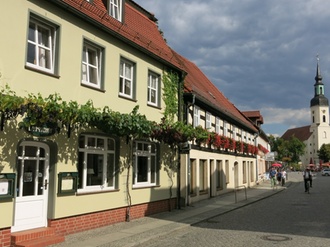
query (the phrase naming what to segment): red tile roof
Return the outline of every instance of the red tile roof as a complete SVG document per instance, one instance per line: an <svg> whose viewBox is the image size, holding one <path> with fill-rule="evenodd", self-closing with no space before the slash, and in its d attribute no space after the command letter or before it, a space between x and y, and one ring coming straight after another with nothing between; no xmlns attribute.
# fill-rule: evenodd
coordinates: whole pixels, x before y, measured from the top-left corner
<svg viewBox="0 0 330 247"><path fill-rule="evenodd" d="M302 142L308 140L309 138L312 134L312 132L310 132L310 125L307 125L309 126L305 126L296 128L289 129L283 134L281 138L285 140L288 140L293 136L297 138Z"/></svg>
<svg viewBox="0 0 330 247"><path fill-rule="evenodd" d="M184 81L184 88L186 93L191 93L196 95L201 100L209 104L212 108L237 121L253 131L257 131L256 127L228 100L219 90L206 76L195 64L174 51L173 52L178 58L180 60L184 70L187 74Z"/></svg>
<svg viewBox="0 0 330 247"><path fill-rule="evenodd" d="M142 10L146 15L136 9L141 7L133 1L129 5L128 0L125 4L124 22L120 22L109 15L106 6L106 0L94 0L91 4L85 0L51 0L55 3L70 9L80 16L89 20L101 28L120 38L128 41L147 52L149 52L177 69L183 70L188 73L185 79L185 91L193 93L202 99L208 104L214 108L220 111L227 116L237 121L253 131L257 131L254 125L222 94L202 72L197 66L171 49L166 42L160 33L155 19L151 13L142 8Z"/></svg>
<svg viewBox="0 0 330 247"><path fill-rule="evenodd" d="M106 1L100 0L95 0L91 3L84 0L53 0L54 3L67 7L74 11L78 14L87 19L90 18L91 21L95 22L103 28L115 35L129 41L143 49L145 49L152 54L165 61L178 69L181 69L178 62L173 55L172 51L169 47L158 29L157 23L147 16L143 14L131 5L125 2L125 14L123 15L124 21L121 22L110 16L106 8ZM145 12L149 13L149 16L153 16L152 14L143 9L141 9ZM134 3L135 6L140 6Z"/></svg>

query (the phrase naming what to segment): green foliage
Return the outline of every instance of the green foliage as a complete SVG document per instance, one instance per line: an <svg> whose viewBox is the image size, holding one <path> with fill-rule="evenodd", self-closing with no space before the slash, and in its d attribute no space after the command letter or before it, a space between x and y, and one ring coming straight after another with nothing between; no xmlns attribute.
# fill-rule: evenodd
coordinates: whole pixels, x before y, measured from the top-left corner
<svg viewBox="0 0 330 247"><path fill-rule="evenodd" d="M294 136L292 136L289 140L285 140L281 138L276 138L270 135L269 140L270 138L270 143L272 150L277 152L277 157L275 157L276 160L280 160L285 162L294 163L299 163L300 159L299 157L304 154L305 144L299 140L299 139Z"/></svg>
<svg viewBox="0 0 330 247"><path fill-rule="evenodd" d="M168 123L164 117L159 125L155 124L154 127L151 137L151 138L170 145L171 146L176 146L181 143L194 140L196 136L196 129L194 129L191 125L187 125L179 121L176 122L172 124Z"/></svg>
<svg viewBox="0 0 330 247"><path fill-rule="evenodd" d="M320 159L324 162L329 162L330 160L330 144L323 144L320 148L320 150L318 150L318 155Z"/></svg>
<svg viewBox="0 0 330 247"><path fill-rule="evenodd" d="M195 127L194 137L197 143L199 144L204 143L208 140L209 136L209 132L201 126L196 126L198 127Z"/></svg>
<svg viewBox="0 0 330 247"><path fill-rule="evenodd" d="M121 113L112 110L107 106L102 109L95 108L91 100L81 105L74 101L63 101L61 97L56 93L44 98L39 94L36 95L30 94L26 97L19 97L7 86L0 91L0 95L1 131L6 120L12 119L21 116L24 120L18 124L22 128L28 128L32 126L50 126L57 127L58 131L61 129L66 129L69 138L72 130L83 127L88 127L97 128L105 133L111 134L132 139L139 138L149 138L169 145L174 148L184 142L195 141L199 144L204 143L212 144L215 148L222 148L235 150L237 147L236 143L228 138L213 134L209 132L201 126L195 128L188 124L175 120L178 109L177 93L182 89L178 89L178 79L176 74L168 73L165 80L165 91L164 101L167 103L164 115L160 123L148 120L145 115L138 113L139 106L137 106L129 113ZM256 153L251 149L258 150L250 145L244 144L246 147L244 152L251 153ZM241 148L244 145L240 144Z"/></svg>
<svg viewBox="0 0 330 247"><path fill-rule="evenodd" d="M178 112L178 106L179 78L177 74L172 72L164 72L163 77L163 82L164 86L163 91L163 99L165 103L165 109L164 113L165 121L169 121L167 122L172 123L174 122Z"/></svg>
<svg viewBox="0 0 330 247"><path fill-rule="evenodd" d="M0 92L0 111L6 119L16 118L17 116L20 112L20 107L24 100L23 98L16 96L16 93L10 89L8 85L6 85Z"/></svg>
<svg viewBox="0 0 330 247"><path fill-rule="evenodd" d="M96 127L102 131L106 133L113 134L120 136L128 136L132 138L140 138L144 137L145 138L150 137L154 126L157 124L148 120L145 116L138 113L139 106L136 106L131 113L127 114L121 114L123 113L113 111L106 106L103 110L99 115L99 117L92 121L92 125Z"/></svg>

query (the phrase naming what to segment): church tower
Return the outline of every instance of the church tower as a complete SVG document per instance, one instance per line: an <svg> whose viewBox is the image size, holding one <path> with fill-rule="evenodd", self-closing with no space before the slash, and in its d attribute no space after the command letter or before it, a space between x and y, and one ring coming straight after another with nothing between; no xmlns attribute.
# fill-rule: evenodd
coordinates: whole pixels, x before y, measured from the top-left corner
<svg viewBox="0 0 330 247"><path fill-rule="evenodd" d="M313 163L318 164L319 160L317 152L323 144L330 143L330 137L329 114L329 103L328 99L324 96L324 85L322 81L322 78L319 63L319 58L317 55L317 66L315 79L314 90L314 96L310 102L311 118L312 124L311 122L310 130L312 134L310 142L310 147L307 147L311 158Z"/></svg>

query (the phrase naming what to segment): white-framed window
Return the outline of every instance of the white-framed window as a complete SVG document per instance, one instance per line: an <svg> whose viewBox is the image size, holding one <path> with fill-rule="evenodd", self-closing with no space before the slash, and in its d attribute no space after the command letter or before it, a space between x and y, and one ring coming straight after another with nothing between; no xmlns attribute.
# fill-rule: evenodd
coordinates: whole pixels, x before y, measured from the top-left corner
<svg viewBox="0 0 330 247"><path fill-rule="evenodd" d="M237 136L236 133L237 129L236 126L233 125L233 132L232 137L235 141Z"/></svg>
<svg viewBox="0 0 330 247"><path fill-rule="evenodd" d="M79 180L78 191L93 191L110 190L115 189L116 185L116 169L115 165L116 153L116 143L115 139L109 137L92 135L87 134L79 136L79 149L78 164Z"/></svg>
<svg viewBox="0 0 330 247"><path fill-rule="evenodd" d="M122 4L122 0L109 0L109 15L118 20L118 21L122 21L122 10L123 6Z"/></svg>
<svg viewBox="0 0 330 247"><path fill-rule="evenodd" d="M198 106L194 106L194 117L193 119L194 127L196 127L200 125L200 108Z"/></svg>
<svg viewBox="0 0 330 247"><path fill-rule="evenodd" d="M228 128L227 123L226 121L223 121L224 130L222 131L224 132L223 135L226 136L227 136L228 132Z"/></svg>
<svg viewBox="0 0 330 247"><path fill-rule="evenodd" d="M120 67L119 90L119 95L122 96L133 99L134 97L134 67L135 67L133 62L131 62L125 59L121 59L120 63Z"/></svg>
<svg viewBox="0 0 330 247"><path fill-rule="evenodd" d="M101 88L101 82L102 60L102 49L99 47L85 40L83 44L82 61L82 84L98 88Z"/></svg>
<svg viewBox="0 0 330 247"><path fill-rule="evenodd" d="M158 175L159 173L157 163L157 145L154 143L142 141L136 141L134 145L134 164L133 187L139 187L154 186L159 183L159 179Z"/></svg>
<svg viewBox="0 0 330 247"><path fill-rule="evenodd" d="M150 72L148 74L148 92L147 97L148 97L147 101L149 105L158 106L159 106L159 86L159 80L160 76L154 73Z"/></svg>
<svg viewBox="0 0 330 247"><path fill-rule="evenodd" d="M58 27L31 14L29 22L29 26L27 42L27 55L26 66L43 71L50 73L55 73L55 62L56 52L55 52L57 40L57 31Z"/></svg>
<svg viewBox="0 0 330 247"><path fill-rule="evenodd" d="M215 122L215 132L218 134L220 134L220 118L218 117L216 117Z"/></svg>
<svg viewBox="0 0 330 247"><path fill-rule="evenodd" d="M206 117L205 128L207 129L211 129L212 125L211 122L211 113L207 112L206 113L205 119Z"/></svg>

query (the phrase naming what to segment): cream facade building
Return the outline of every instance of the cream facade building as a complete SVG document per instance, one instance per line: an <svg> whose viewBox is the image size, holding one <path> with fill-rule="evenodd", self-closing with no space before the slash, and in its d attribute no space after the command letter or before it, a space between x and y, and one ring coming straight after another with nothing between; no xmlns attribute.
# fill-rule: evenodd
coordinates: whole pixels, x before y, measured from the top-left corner
<svg viewBox="0 0 330 247"><path fill-rule="evenodd" d="M32 240L36 236L41 237L50 244L62 241L66 235L180 207L236 189L255 185L264 168L264 155L269 149L260 127L236 108L208 79L197 66L168 47L158 28L155 16L131 0L16 0L3 2L0 11L0 22L9 24L1 26L2 36L0 50L1 119L0 124L0 245L5 246L23 244L14 241ZM166 71L174 71L179 77L178 83L184 83L184 93L178 111L178 119L197 128L207 129L212 137L209 142L201 143L197 140L182 144L179 153L173 152L169 145L155 141L148 137L134 138L110 131L100 124L96 126L74 124L75 119L69 119L66 124L46 125L31 124L35 115L42 112L37 103L25 103L33 97L35 102L43 102L43 107L50 107L45 102L59 102L72 110L81 109L133 115L137 105L140 118L160 124L166 107L164 99L164 78ZM20 102L25 108L11 114L3 106L9 94ZM56 118L62 111L53 111L47 116L50 120ZM32 125L27 128L21 125L26 121ZM38 233L31 234L32 229Z"/></svg>
<svg viewBox="0 0 330 247"><path fill-rule="evenodd" d="M19 0L2 2L0 10L0 22L9 24L1 26L2 36L0 50L0 85L2 89L7 87L19 97L27 99L29 94L44 98L55 94L62 98L62 102L73 102L83 106L91 102L95 108L101 109L105 107L122 114L130 114L136 106L140 106L138 112L150 121L160 122L164 109L162 75L167 69L181 73L178 62L172 59L173 55L160 33L154 16L132 1L101 1L63 0L55 1ZM154 142L148 139L135 139L132 143L114 133L106 134L98 129L82 126L70 130L65 126L56 126L62 129L52 136L44 126L36 126L33 130L25 131L17 125L25 119L19 118L8 119L3 111L1 115L2 126L0 147L1 151L0 166L0 220L1 247L10 243L8 236L32 229L48 228L55 229L53 238L88 229L168 210L175 205L177 179L174 172L169 175L165 168L168 164L162 158L166 153L171 152L167 145ZM127 169L127 160L132 160L131 169Z"/></svg>

